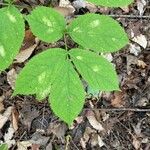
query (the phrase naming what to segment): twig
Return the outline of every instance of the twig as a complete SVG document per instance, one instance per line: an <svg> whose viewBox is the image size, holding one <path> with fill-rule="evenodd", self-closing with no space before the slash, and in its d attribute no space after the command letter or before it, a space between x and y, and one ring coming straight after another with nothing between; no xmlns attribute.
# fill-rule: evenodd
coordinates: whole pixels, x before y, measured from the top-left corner
<svg viewBox="0 0 150 150"><path fill-rule="evenodd" d="M135 15L117 15L113 14L111 15L107 15L109 16L117 18L124 18L137 19L150 19L150 16L144 16L146 15L142 16L138 15L139 16Z"/></svg>
<svg viewBox="0 0 150 150"><path fill-rule="evenodd" d="M103 111L128 111L141 112L150 112L150 109L144 109L140 108L142 109L138 108L84 108L84 110L89 110L98 111L96 110Z"/></svg>

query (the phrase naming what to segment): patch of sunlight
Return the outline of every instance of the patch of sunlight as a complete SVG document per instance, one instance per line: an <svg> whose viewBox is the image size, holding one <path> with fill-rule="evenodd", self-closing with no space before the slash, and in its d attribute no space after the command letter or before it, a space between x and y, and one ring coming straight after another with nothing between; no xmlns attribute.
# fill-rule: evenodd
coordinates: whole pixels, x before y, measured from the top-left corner
<svg viewBox="0 0 150 150"><path fill-rule="evenodd" d="M75 57L79 60L80 60L84 59L80 56Z"/></svg>
<svg viewBox="0 0 150 150"><path fill-rule="evenodd" d="M51 28L50 27L47 31L47 33L52 33L54 30Z"/></svg>
<svg viewBox="0 0 150 150"><path fill-rule="evenodd" d="M99 67L97 65L93 67L93 70L94 72L98 72L99 71Z"/></svg>
<svg viewBox="0 0 150 150"><path fill-rule="evenodd" d="M15 16L14 16L8 12L7 15L10 21L14 23L16 22L16 20Z"/></svg>
<svg viewBox="0 0 150 150"><path fill-rule="evenodd" d="M46 77L46 72L44 72L38 76L38 81L41 85L42 84Z"/></svg>
<svg viewBox="0 0 150 150"><path fill-rule="evenodd" d="M82 30L78 27L77 27L73 29L73 33L74 32L82 33Z"/></svg>
<svg viewBox="0 0 150 150"><path fill-rule="evenodd" d="M44 17L43 16L42 22L43 20L44 24L48 26L48 27L52 27L53 26L51 22L48 18Z"/></svg>
<svg viewBox="0 0 150 150"><path fill-rule="evenodd" d="M116 41L116 38L112 38L112 41Z"/></svg>
<svg viewBox="0 0 150 150"><path fill-rule="evenodd" d="M100 25L100 20L95 20L91 22L90 25L93 29L94 28Z"/></svg>
<svg viewBox="0 0 150 150"><path fill-rule="evenodd" d="M51 86L50 86L44 90L39 92L40 96L40 97L45 98L47 95L48 97L48 95L50 92Z"/></svg>
<svg viewBox="0 0 150 150"><path fill-rule="evenodd" d="M6 55L4 47L1 45L0 46L0 55L3 57Z"/></svg>

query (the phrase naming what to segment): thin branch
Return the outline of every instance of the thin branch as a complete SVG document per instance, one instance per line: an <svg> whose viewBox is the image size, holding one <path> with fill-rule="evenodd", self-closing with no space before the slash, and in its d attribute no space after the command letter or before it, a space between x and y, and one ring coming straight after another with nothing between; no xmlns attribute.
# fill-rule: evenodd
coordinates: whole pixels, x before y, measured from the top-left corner
<svg viewBox="0 0 150 150"><path fill-rule="evenodd" d="M142 16L138 15L121 15L113 14L111 15L107 15L109 16L117 18L124 18L137 19L150 19L150 16L145 16L147 15Z"/></svg>
<svg viewBox="0 0 150 150"><path fill-rule="evenodd" d="M150 109L136 108L84 108L84 110L89 110L98 111L96 110L103 111L127 111L140 112L150 112Z"/></svg>

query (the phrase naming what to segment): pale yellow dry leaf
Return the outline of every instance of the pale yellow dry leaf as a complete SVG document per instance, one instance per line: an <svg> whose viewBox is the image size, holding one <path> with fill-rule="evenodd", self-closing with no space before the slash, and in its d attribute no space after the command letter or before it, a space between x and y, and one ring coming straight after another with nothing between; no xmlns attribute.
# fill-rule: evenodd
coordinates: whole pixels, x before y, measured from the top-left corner
<svg viewBox="0 0 150 150"><path fill-rule="evenodd" d="M18 149L16 150L27 150L29 146L30 148L32 145L32 143L28 141L23 141L19 142L18 140L17 145Z"/></svg>
<svg viewBox="0 0 150 150"><path fill-rule="evenodd" d="M72 16L75 10L74 8L70 7L55 7L53 8L65 17L70 16Z"/></svg>
<svg viewBox="0 0 150 150"><path fill-rule="evenodd" d="M16 109L14 107L12 110L12 124L15 131L19 130L18 129L18 125L19 115Z"/></svg>
<svg viewBox="0 0 150 150"><path fill-rule="evenodd" d="M11 115L13 107L10 106L10 108L9 106L3 114L0 114L0 129L3 127L8 120Z"/></svg>
<svg viewBox="0 0 150 150"><path fill-rule="evenodd" d="M146 48L148 43L147 40L146 36L141 34L140 35L133 38L132 40L137 43L144 48Z"/></svg>
<svg viewBox="0 0 150 150"><path fill-rule="evenodd" d="M17 55L15 59L15 63L21 63L26 61L31 55L37 46L39 42L39 41L36 37L35 41L37 42L35 44L29 47L22 51Z"/></svg>
<svg viewBox="0 0 150 150"><path fill-rule="evenodd" d="M137 65L142 68L144 69L147 65L144 61L140 60L138 60L138 64Z"/></svg>
<svg viewBox="0 0 150 150"><path fill-rule="evenodd" d="M100 121L99 123L95 117L95 115L92 111L88 111L88 114L87 112L86 116L89 122L93 128L99 131L103 131L104 129L102 125L101 126Z"/></svg>
<svg viewBox="0 0 150 150"><path fill-rule="evenodd" d="M15 87L15 82L17 77L17 73L15 69L13 67L7 74L7 80L12 89L16 88Z"/></svg>

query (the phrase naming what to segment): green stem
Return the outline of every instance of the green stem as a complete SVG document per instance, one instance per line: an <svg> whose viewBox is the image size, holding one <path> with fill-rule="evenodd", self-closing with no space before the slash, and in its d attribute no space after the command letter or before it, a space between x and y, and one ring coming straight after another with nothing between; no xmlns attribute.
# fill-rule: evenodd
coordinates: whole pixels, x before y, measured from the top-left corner
<svg viewBox="0 0 150 150"><path fill-rule="evenodd" d="M67 42L66 35L64 32L64 38L65 48L68 52Z"/></svg>

